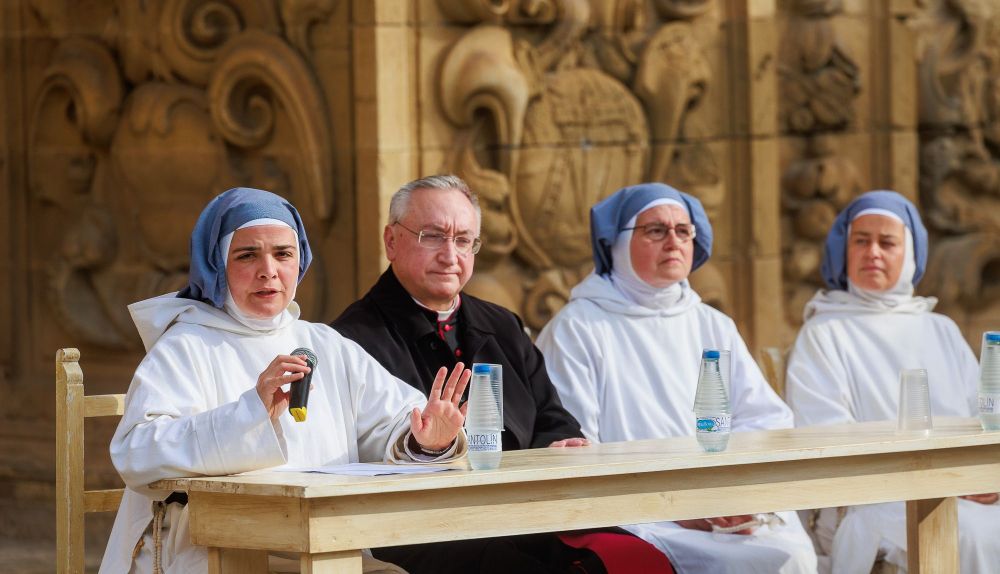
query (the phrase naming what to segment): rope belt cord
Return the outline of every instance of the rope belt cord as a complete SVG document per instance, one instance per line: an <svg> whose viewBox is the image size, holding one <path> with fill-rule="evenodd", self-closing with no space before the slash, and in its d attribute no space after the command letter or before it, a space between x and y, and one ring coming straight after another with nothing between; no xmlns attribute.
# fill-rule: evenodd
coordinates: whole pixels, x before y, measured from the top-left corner
<svg viewBox="0 0 1000 574"><path fill-rule="evenodd" d="M162 545L162 526L165 515L167 505L162 501L154 502L153 525L154 553L153 574L163 574L161 563Z"/></svg>

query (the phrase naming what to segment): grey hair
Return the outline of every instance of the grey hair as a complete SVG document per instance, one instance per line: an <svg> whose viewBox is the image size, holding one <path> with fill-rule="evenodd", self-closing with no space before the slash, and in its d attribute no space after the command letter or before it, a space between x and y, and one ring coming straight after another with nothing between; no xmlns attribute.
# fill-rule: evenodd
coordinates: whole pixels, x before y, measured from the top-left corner
<svg viewBox="0 0 1000 574"><path fill-rule="evenodd" d="M391 225L401 220L406 214L411 196L413 192L424 189L453 190L461 192L470 202L474 208L477 219L477 233L482 221L481 210L477 195L471 191L466 182L456 175L448 174L446 175L434 175L418 179L405 184L394 193L390 201L388 224Z"/></svg>

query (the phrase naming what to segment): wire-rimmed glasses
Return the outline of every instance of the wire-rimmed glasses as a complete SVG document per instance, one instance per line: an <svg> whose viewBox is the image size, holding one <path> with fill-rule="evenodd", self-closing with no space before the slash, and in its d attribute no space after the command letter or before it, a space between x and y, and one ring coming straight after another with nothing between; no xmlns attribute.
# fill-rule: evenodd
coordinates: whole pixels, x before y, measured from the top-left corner
<svg viewBox="0 0 1000 574"><path fill-rule="evenodd" d="M670 226L659 223L652 223L623 229L620 231L633 230L642 230L644 238L654 243L664 241L669 233L672 231L679 242L684 243L693 239L696 235L696 229L694 225L682 223Z"/></svg>
<svg viewBox="0 0 1000 574"><path fill-rule="evenodd" d="M416 231L410 229L397 220L393 225L397 225L416 236L418 243L424 248L436 250L442 249L449 241L454 243L456 251L460 254L464 255L478 253L482 244L480 237L471 237L462 235L456 236L450 236L439 232L426 230Z"/></svg>

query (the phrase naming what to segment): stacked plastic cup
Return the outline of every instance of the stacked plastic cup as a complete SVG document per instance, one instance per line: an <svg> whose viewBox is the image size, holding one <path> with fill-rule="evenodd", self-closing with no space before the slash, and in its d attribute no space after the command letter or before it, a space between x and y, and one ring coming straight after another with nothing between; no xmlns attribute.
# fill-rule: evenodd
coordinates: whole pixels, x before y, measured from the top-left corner
<svg viewBox="0 0 1000 574"><path fill-rule="evenodd" d="M903 369L900 374L899 400L898 407L898 431L909 433L928 433L932 428L932 420L928 377L926 369Z"/></svg>
<svg viewBox="0 0 1000 574"><path fill-rule="evenodd" d="M722 377L727 397L731 397L731 376L732 372L731 361L731 351L727 349L719 349L719 366L720 376Z"/></svg>

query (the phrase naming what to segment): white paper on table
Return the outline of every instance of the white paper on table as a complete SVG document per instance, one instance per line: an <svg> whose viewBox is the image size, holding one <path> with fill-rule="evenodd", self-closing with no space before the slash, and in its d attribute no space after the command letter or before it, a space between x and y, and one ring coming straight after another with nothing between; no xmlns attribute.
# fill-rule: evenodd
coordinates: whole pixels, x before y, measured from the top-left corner
<svg viewBox="0 0 1000 574"><path fill-rule="evenodd" d="M347 463L349 464L331 465L316 467L286 467L271 469L275 471L288 472L306 472L356 476L373 476L399 474L415 474L439 472L458 469L459 467L451 465L404 465L369 463Z"/></svg>

